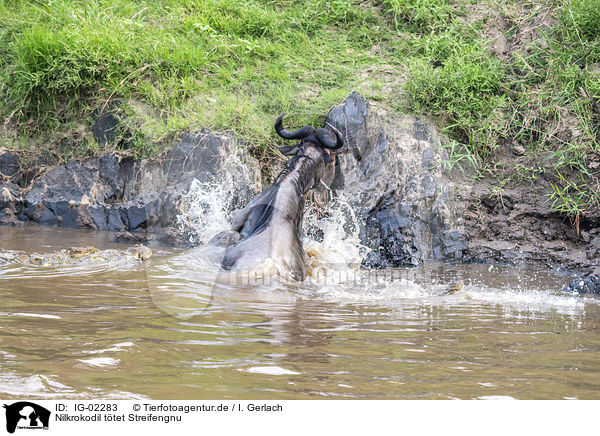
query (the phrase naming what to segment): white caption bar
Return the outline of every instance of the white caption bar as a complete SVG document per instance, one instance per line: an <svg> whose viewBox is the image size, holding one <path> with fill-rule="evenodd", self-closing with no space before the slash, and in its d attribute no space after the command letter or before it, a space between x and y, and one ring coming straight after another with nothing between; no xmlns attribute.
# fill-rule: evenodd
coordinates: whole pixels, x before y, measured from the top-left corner
<svg viewBox="0 0 600 436"><path fill-rule="evenodd" d="M361 435L408 434L478 435L541 434L548 435L585 434L596 427L595 419L598 402L588 401L340 401L176 401L141 400L92 401L0 400L5 407L0 420L0 434L13 434L21 436L72 435L80 436L134 434L129 432L149 432L153 434L236 434L251 435L326 434Z"/></svg>

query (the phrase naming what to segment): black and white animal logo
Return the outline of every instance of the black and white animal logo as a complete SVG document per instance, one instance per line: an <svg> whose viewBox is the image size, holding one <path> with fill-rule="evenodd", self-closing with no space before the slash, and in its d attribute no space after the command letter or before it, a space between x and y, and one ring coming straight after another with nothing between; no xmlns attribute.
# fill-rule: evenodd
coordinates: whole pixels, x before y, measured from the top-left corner
<svg viewBox="0 0 600 436"><path fill-rule="evenodd" d="M48 429L51 412L43 407L31 402L22 401L7 405L2 406L6 409L6 428L9 433L14 433L17 428L22 429Z"/></svg>

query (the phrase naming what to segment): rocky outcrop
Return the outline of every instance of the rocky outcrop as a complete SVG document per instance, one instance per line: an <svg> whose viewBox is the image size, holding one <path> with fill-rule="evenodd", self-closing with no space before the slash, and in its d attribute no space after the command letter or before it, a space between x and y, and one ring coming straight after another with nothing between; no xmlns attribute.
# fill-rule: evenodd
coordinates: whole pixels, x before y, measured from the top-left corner
<svg viewBox="0 0 600 436"><path fill-rule="evenodd" d="M335 108L329 114L325 122L337 127L344 135L346 142L343 152L338 155L338 170L333 185L334 190L342 193L352 206L361 227L360 236L361 242L371 250L364 261L365 265L373 267L416 265L426 260L461 261L466 245L453 206L454 184L443 175L442 163L445 158L440 136L434 127L417 117L387 113L377 107L369 106L362 96L353 92L343 104Z"/></svg>
<svg viewBox="0 0 600 436"><path fill-rule="evenodd" d="M448 159L442 146L443 139L435 127L418 117L387 112L374 104L370 105L358 94L353 93L345 102L332 110L325 121L344 133L347 143L342 153L338 155L338 169L333 186L338 194L342 193L350 203L359 222L361 242L371 250L363 261L365 265L375 267L415 265L427 260L514 264L535 264L556 269L584 273L572 283L584 282L582 289L596 289L589 277L600 276L600 210L589 214L581 221L579 234L571 221L553 210L550 195L552 168L535 179L503 188L493 176L480 179L448 167ZM520 168L537 168L541 163L518 161ZM515 165L509 156L504 166Z"/></svg>
<svg viewBox="0 0 600 436"><path fill-rule="evenodd" d="M216 134L203 130L189 134L162 159L137 161L131 158L123 158L114 153L80 162L76 161L52 169L36 180L31 187L24 188L10 182L3 182L0 186L0 223L16 225L30 222L63 227L120 231L121 240L127 240L127 234L137 234L131 237L138 242L145 241L138 234L159 242L175 244L187 243L187 238L177 231L177 217L181 198L188 190L193 180L206 181L217 178L232 153L236 153L237 143L233 137ZM258 174L258 163L250 157L243 157L248 169ZM245 196L247 191L254 190L255 186L237 186L239 196Z"/></svg>
<svg viewBox="0 0 600 436"><path fill-rule="evenodd" d="M590 275L573 279L563 290L567 292L587 293L596 294L600 295L600 275L589 274Z"/></svg>
<svg viewBox="0 0 600 436"><path fill-rule="evenodd" d="M415 116L390 112L366 101L362 96L354 92L344 102L330 111L324 123L338 127L347 142L336 158L336 174L332 186L333 195L345 197L360 228L360 242L369 249L363 265L376 268L417 265L425 260L524 264L538 263L549 267L576 270L585 278L600 275L600 214L588 215L580 224L579 234L567 219L553 211L548 199L550 181L536 176L534 181L501 188L493 178L478 180L449 171L442 136L432 124ZM250 157L236 152L239 148L234 137L202 130L187 135L161 159L137 161L114 153L53 168L28 187L15 154L0 152L0 224L16 225L32 222L48 225L118 231L117 241L144 243L148 240L172 244L203 243L227 227L226 220L260 190L258 163ZM98 134L110 135L118 120L113 118L119 105L107 105L103 127ZM214 194L205 186L199 196L187 195L198 187L194 181L214 183ZM596 289L593 279L576 279L572 287L583 281L582 289ZM222 208L218 214L201 214L213 207ZM238 169L232 172L231 162L239 162ZM192 235L199 229L205 229L203 234ZM222 236L218 244L229 244Z"/></svg>
<svg viewBox="0 0 600 436"><path fill-rule="evenodd" d="M338 156L336 177L332 186L334 192L341 193L348 199L361 226L360 239L371 250L364 262L372 267L416 265L427 259L459 261L462 257L465 245L452 208L453 184L445 179L440 165L444 157L439 135L433 126L415 117L393 115L374 107L370 107L362 96L353 92L343 104L332 109L325 122L337 127L346 139L346 147ZM184 235L178 234L177 217L181 212L179 206L194 179L202 182L218 178L235 147L234 138L205 131L199 131L188 135L161 160L137 161L111 153L97 158L56 167L37 179L28 191L7 181L0 189L0 221L6 224L33 222L48 225L118 231L117 240L141 243L149 238L165 243L182 243ZM93 129L99 141L117 141L119 101L102 110ZM227 200L233 209L243 204L258 187L236 180L235 194L241 201ZM258 175L258 164L246 155L246 167Z"/></svg>

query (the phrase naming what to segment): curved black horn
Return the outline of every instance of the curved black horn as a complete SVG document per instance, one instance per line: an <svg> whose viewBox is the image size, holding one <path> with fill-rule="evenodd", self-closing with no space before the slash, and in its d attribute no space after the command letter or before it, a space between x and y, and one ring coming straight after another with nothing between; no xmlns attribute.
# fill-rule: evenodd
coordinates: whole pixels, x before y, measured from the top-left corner
<svg viewBox="0 0 600 436"><path fill-rule="evenodd" d="M275 124L275 129L278 135L285 139L302 139L308 136L314 131L314 127L310 126L306 126L294 132L289 132L282 127L282 120L285 114L284 112L277 117Z"/></svg>
<svg viewBox="0 0 600 436"><path fill-rule="evenodd" d="M336 138L335 142L329 139L326 133L326 129L322 128L317 129L316 134L318 139L324 147L329 149L336 150L340 148L344 145L344 141L342 135L337 128L332 125L328 123L326 124L332 129L335 134Z"/></svg>

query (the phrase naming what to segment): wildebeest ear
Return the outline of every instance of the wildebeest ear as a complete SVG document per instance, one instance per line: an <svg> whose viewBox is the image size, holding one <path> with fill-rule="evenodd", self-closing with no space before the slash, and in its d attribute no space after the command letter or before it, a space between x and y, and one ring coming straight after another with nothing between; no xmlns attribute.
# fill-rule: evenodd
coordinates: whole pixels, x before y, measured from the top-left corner
<svg viewBox="0 0 600 436"><path fill-rule="evenodd" d="M296 145L292 146L277 146L280 152L286 156L291 156L296 154L297 152L298 146Z"/></svg>

